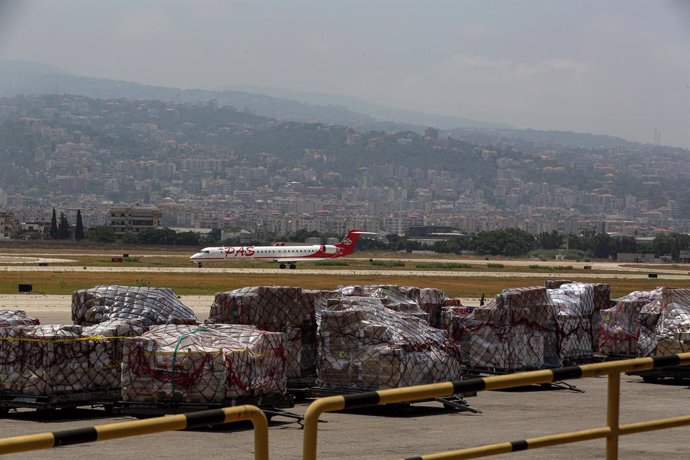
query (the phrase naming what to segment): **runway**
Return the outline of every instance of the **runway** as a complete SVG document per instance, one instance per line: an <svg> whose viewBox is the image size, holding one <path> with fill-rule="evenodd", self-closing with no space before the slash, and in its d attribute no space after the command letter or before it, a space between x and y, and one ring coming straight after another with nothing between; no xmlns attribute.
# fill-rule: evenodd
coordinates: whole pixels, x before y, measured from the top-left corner
<svg viewBox="0 0 690 460"><path fill-rule="evenodd" d="M380 270L316 269L300 267L296 270L235 267L205 267L201 268L191 267L125 267L49 266L4 265L0 267L0 272L57 272L124 273L182 273L195 274L204 273L227 274L262 274L334 276L340 277L347 276L413 277L453 277L474 278L478 277L493 278L543 278L603 280L620 279L647 279L649 273L657 274L658 279L671 280L690 280L690 275L679 270L653 270L647 269L624 273L573 273L569 271L533 271L535 272L452 270Z"/></svg>

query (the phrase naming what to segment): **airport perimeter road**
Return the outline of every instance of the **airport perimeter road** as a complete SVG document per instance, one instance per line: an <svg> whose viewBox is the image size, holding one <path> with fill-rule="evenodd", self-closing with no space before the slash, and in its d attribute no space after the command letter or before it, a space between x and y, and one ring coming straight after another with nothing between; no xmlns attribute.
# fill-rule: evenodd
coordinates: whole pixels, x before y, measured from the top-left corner
<svg viewBox="0 0 690 460"><path fill-rule="evenodd" d="M578 393L567 390L545 390L538 387L525 391L486 392L467 399L481 414L449 412L433 401L403 409L383 407L360 413L327 413L322 416L318 434L318 459L392 459L427 453L439 452L488 443L511 441L553 433L583 429L600 426L605 422L606 378L571 381L586 392ZM154 435L64 447L55 449L15 454L10 458L70 460L76 458L123 459L137 458L188 459L222 458L253 459L252 434L249 424L222 428L162 433ZM644 384L639 377L623 376L621 384L621 423L625 423L690 414L689 390L686 385ZM12 412L0 420L0 432L3 437L89 426L133 419L127 416L108 417L101 409L84 409L58 411L51 416L33 411ZM620 438L620 458L638 460L660 459L671 460L687 459L690 428L686 427ZM270 457L274 459L299 459L302 453L303 432L298 424L286 418L276 417L269 430ZM604 458L604 439L504 455L497 458L538 459L585 459ZM308 405L301 403L290 411L302 414Z"/></svg>

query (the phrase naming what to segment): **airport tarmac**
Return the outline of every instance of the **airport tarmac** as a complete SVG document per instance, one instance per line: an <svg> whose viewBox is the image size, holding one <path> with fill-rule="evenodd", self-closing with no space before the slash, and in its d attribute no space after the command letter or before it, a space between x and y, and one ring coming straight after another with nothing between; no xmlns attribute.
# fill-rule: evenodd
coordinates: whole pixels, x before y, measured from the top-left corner
<svg viewBox="0 0 690 460"><path fill-rule="evenodd" d="M510 441L556 433L598 427L605 423L606 378L572 381L583 393L566 390L544 390L539 387L521 391L485 392L466 400L481 413L451 412L443 409L439 403L431 402L417 404L405 409L382 407L358 413L326 413L321 418L318 434L318 459L392 459L452 450L484 444ZM77 457L107 459L151 458L162 459L217 458L253 459L253 436L248 424L211 429L199 429L181 432L170 432L95 443L61 447L56 449L15 454L9 458L71 460ZM644 384L639 377L623 376L621 384L621 424L688 414L688 385L666 384ZM10 413L0 420L0 431L3 437L62 430L132 420L129 416L107 416L102 409L81 408L73 410L58 411L51 415L25 410ZM654 459L679 460L688 458L689 427L621 437L619 450L621 459L644 460ZM269 452L272 459L299 459L302 455L303 432L295 421L278 416L271 424L269 431ZM588 459L605 458L604 439L554 447L503 455L499 458L536 459ZM298 403L290 412L301 414L306 410L307 403Z"/></svg>
<svg viewBox="0 0 690 460"><path fill-rule="evenodd" d="M418 403L409 408L379 408L360 413L323 414L319 430L318 459L367 459L398 458L445 451L487 443L511 441L531 437L601 426L606 419L606 378L570 381L585 393L566 390L548 390L538 387L521 391L486 392L466 399L480 414L447 411L437 402ZM142 437L63 447L56 449L15 454L10 458L70 460L76 457L114 459L150 457L168 459L209 458L228 457L236 459L253 459L251 430L246 424L232 427L163 433ZM644 384L639 377L623 375L621 385L621 423L627 423L690 414L688 384ZM80 408L73 410L58 411L51 415L28 410L13 412L0 420L0 432L3 437L89 426L133 419L127 416L108 416L100 408ZM687 439L690 428L677 429L620 438L620 458L646 460L659 457L668 460L684 459L689 457ZM45 323L70 323L70 296L20 294L0 296L0 308L22 308ZM270 456L276 459L297 459L301 457L303 433L299 425L290 419L277 417L272 424L269 433ZM510 454L521 459L604 458L604 439L559 447L554 447ZM214 296L182 296L181 300L192 308L201 320L206 318ZM291 412L303 414L307 404L297 403Z"/></svg>

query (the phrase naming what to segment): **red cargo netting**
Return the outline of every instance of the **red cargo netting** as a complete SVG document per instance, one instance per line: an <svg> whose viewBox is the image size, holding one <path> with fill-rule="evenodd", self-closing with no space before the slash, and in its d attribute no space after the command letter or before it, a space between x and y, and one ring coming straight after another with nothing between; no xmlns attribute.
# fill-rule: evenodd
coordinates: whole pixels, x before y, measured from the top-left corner
<svg viewBox="0 0 690 460"><path fill-rule="evenodd" d="M637 343L639 338L641 325L640 320L640 314L642 307L661 296L661 287L651 291L635 291L619 299L612 308L601 310L601 323L598 329L598 351L609 355L630 356L638 356L638 350Z"/></svg>
<svg viewBox="0 0 690 460"><path fill-rule="evenodd" d="M432 327L443 328L443 307L448 298L444 291L434 288L421 288L410 286L386 285L353 285L351 286L340 286L337 291L343 296L359 296L381 298L386 307L396 311L407 312L424 318Z"/></svg>
<svg viewBox="0 0 690 460"><path fill-rule="evenodd" d="M610 291L610 286L601 284L596 285L584 283L565 283L556 288L547 291L556 309L557 333L558 350L560 359L564 363L580 362L590 360L596 347L596 333L600 320L599 307L608 305L607 295Z"/></svg>
<svg viewBox="0 0 690 460"><path fill-rule="evenodd" d="M286 391L286 360L282 334L263 331L252 326L215 324L203 326L174 325L154 326L139 338L126 340L122 370L122 396L124 401L153 402L224 403L235 399L254 398L264 395L283 395Z"/></svg>
<svg viewBox="0 0 690 460"><path fill-rule="evenodd" d="M37 396L49 396L109 390L117 390L120 386L120 370L122 359L122 336L134 336L143 332L141 327L118 322L113 322L91 327L83 327L74 325L19 326L0 328L0 384L3 391L10 394Z"/></svg>
<svg viewBox="0 0 690 460"><path fill-rule="evenodd" d="M547 367L559 367L561 363L558 347L556 309L544 287L505 289L488 304L472 309L459 308L451 310L458 315L453 317L450 326L450 334L458 343L462 353L463 363L472 369L499 371L510 371L536 369Z"/></svg>
<svg viewBox="0 0 690 460"><path fill-rule="evenodd" d="M19 310L14 310L0 309L0 328L4 327L26 325L37 325L41 322L37 319L26 315L25 311Z"/></svg>
<svg viewBox="0 0 690 460"><path fill-rule="evenodd" d="M640 313L640 334L638 342L638 351L641 356L659 356L686 352L690 350L690 290L664 287L658 297L642 307Z"/></svg>
<svg viewBox="0 0 690 460"><path fill-rule="evenodd" d="M325 305L328 297L334 294L330 291L307 290L293 287L276 287L260 286L237 289L229 292L217 293L210 310L208 323L239 324L253 325L262 330L283 333L287 359L287 379L315 378L316 373L316 333L315 310Z"/></svg>
<svg viewBox="0 0 690 460"><path fill-rule="evenodd" d="M430 327L426 321L409 314L397 312L386 307L382 299L371 297L348 296L337 300L331 299L328 308L319 314L319 358L318 375L320 383L325 387L355 391L391 388L459 379L462 371L456 345L448 339L444 331Z"/></svg>

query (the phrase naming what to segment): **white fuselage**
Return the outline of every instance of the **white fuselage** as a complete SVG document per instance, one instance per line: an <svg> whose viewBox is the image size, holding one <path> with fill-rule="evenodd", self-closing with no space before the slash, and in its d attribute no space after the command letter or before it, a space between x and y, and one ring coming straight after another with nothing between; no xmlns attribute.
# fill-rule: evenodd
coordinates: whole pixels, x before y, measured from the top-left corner
<svg viewBox="0 0 690 460"><path fill-rule="evenodd" d="M235 246L207 247L190 257L191 262L198 264L212 262L218 262L242 259L255 259L276 262L280 262L287 263L301 261L313 261L336 257L342 251L334 245L283 246L249 246Z"/></svg>

